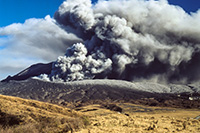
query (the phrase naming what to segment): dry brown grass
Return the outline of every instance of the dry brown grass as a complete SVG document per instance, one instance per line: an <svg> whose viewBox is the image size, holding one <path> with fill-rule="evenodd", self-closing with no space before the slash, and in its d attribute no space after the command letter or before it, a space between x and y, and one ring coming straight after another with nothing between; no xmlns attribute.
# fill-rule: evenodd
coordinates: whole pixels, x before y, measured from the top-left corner
<svg viewBox="0 0 200 133"><path fill-rule="evenodd" d="M75 106L73 107L77 111L56 105L32 100L27 100L19 98L7 96L0 95L0 133L62 133L67 132L90 133L108 133L106 132L115 133L152 133L171 133L173 132L196 133L200 132L200 120L193 119L200 114L200 109L182 109L165 107L154 107L148 106L138 105L127 103L111 103L108 101L102 103L96 104L91 104ZM122 113L116 112L118 111Z"/></svg>
<svg viewBox="0 0 200 133"><path fill-rule="evenodd" d="M198 109L182 109L172 108L154 107L138 105L130 104L131 103L123 104L116 103L116 105L122 107L123 109L122 113L117 112L106 109L99 105L90 105L83 107L79 107L78 110L89 116L91 124L85 129L80 130L82 131L78 131L78 133L114 133L171 133L175 132L184 133L199 133L200 131L200 120L193 119L197 116L200 115L200 110Z"/></svg>
<svg viewBox="0 0 200 133"><path fill-rule="evenodd" d="M7 96L0 95L0 127L1 125L0 132L3 133L23 133L27 132L31 133L48 132L63 132L74 131L84 127L88 124L87 120L88 120L86 116L85 118L82 114L67 108L62 107L57 105L41 102L33 100L27 100L15 97Z"/></svg>

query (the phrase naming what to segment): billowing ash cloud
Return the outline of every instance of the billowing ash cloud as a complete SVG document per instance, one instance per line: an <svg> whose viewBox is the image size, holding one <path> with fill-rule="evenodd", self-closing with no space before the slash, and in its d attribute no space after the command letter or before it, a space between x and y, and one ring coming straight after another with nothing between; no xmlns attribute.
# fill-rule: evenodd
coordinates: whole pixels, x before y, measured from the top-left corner
<svg viewBox="0 0 200 133"><path fill-rule="evenodd" d="M152 0L148 1L144 0L120 0L100 1L94 5L91 5L91 0L66 0L59 8L54 17L61 26L66 28L69 27L73 29L73 33L84 40L83 43L79 43L75 44L69 48L64 56L60 56L54 64L51 75L47 76L52 80L62 80L66 81L96 78L111 78L129 80L154 80L174 82L192 82L199 81L200 77L200 10L195 13L188 14L181 8L177 6L171 5L165 0L156 1Z"/></svg>
<svg viewBox="0 0 200 133"><path fill-rule="evenodd" d="M54 64L53 69L50 76L52 80L55 80L62 79L65 81L77 80L86 79L90 79L95 77L95 75L97 75L101 73L105 73L103 74L103 78L111 71L112 67L112 61L108 58L106 58L104 54L100 52L92 53L94 54L87 55L88 52L86 48L83 44L79 43L75 44L70 48L68 49L67 50L66 54L67 55L58 57L57 61Z"/></svg>

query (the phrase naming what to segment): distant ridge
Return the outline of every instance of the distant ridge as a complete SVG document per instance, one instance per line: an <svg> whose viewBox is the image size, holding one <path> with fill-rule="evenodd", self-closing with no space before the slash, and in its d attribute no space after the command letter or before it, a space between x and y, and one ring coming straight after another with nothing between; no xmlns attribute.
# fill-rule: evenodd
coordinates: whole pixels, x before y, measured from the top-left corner
<svg viewBox="0 0 200 133"><path fill-rule="evenodd" d="M145 82L132 83L127 81L119 80L110 80L106 79L102 80L87 80L61 83L49 82L44 81L30 78L31 79L21 81L17 81L3 82L0 83L0 94L6 95L15 96L27 99L31 99L53 103L65 105L67 103L86 103L100 100L101 101L109 100L111 101L128 102L140 104L159 106L170 106L174 107L195 108L200 108L200 103L198 99L200 98L200 87L196 86L178 85L171 85L167 86L154 83L143 83Z"/></svg>
<svg viewBox="0 0 200 133"><path fill-rule="evenodd" d="M24 70L13 76L9 76L5 79L0 82L9 82L10 80L14 80L18 81L25 80L32 77L37 76L39 76L41 74L50 74L51 72L51 70L53 62L46 64L40 63L32 65Z"/></svg>

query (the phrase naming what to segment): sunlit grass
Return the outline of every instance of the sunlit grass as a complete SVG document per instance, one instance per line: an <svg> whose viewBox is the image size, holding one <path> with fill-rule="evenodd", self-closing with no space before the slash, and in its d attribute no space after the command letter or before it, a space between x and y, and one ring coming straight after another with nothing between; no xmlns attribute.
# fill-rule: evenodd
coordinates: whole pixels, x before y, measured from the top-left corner
<svg viewBox="0 0 200 133"><path fill-rule="evenodd" d="M27 132L31 133L31 132L35 133L40 132L63 132L74 131L79 129L85 127L88 123L85 117L81 114L76 112L76 111L56 105L32 100L27 100L19 98L7 96L0 95L0 122L1 128L0 132L3 133L23 133Z"/></svg>

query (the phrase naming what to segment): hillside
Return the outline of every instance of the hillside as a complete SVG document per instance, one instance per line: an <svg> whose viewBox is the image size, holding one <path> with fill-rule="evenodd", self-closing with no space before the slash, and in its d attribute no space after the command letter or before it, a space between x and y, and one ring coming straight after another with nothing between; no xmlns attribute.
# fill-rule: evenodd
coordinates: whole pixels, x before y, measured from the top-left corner
<svg viewBox="0 0 200 133"><path fill-rule="evenodd" d="M63 83L47 82L40 80L34 79L30 79L22 81L18 81L0 82L0 94L6 95L15 96L27 99L31 99L58 104L65 105L70 102L80 104L94 103L98 103L98 100L102 101L106 100L122 102L127 102L146 105L155 106L182 107L181 108L200 108L200 86L184 85L163 85L155 83L141 82L135 83L119 80L88 80L69 82Z"/></svg>
<svg viewBox="0 0 200 133"><path fill-rule="evenodd" d="M47 132L65 132L79 129L84 127L86 123L85 124L86 119L82 114L67 108L47 103L31 100L27 100L15 97L7 96L0 95L0 132L3 133L12 132L10 131L24 133L28 132L32 133Z"/></svg>

